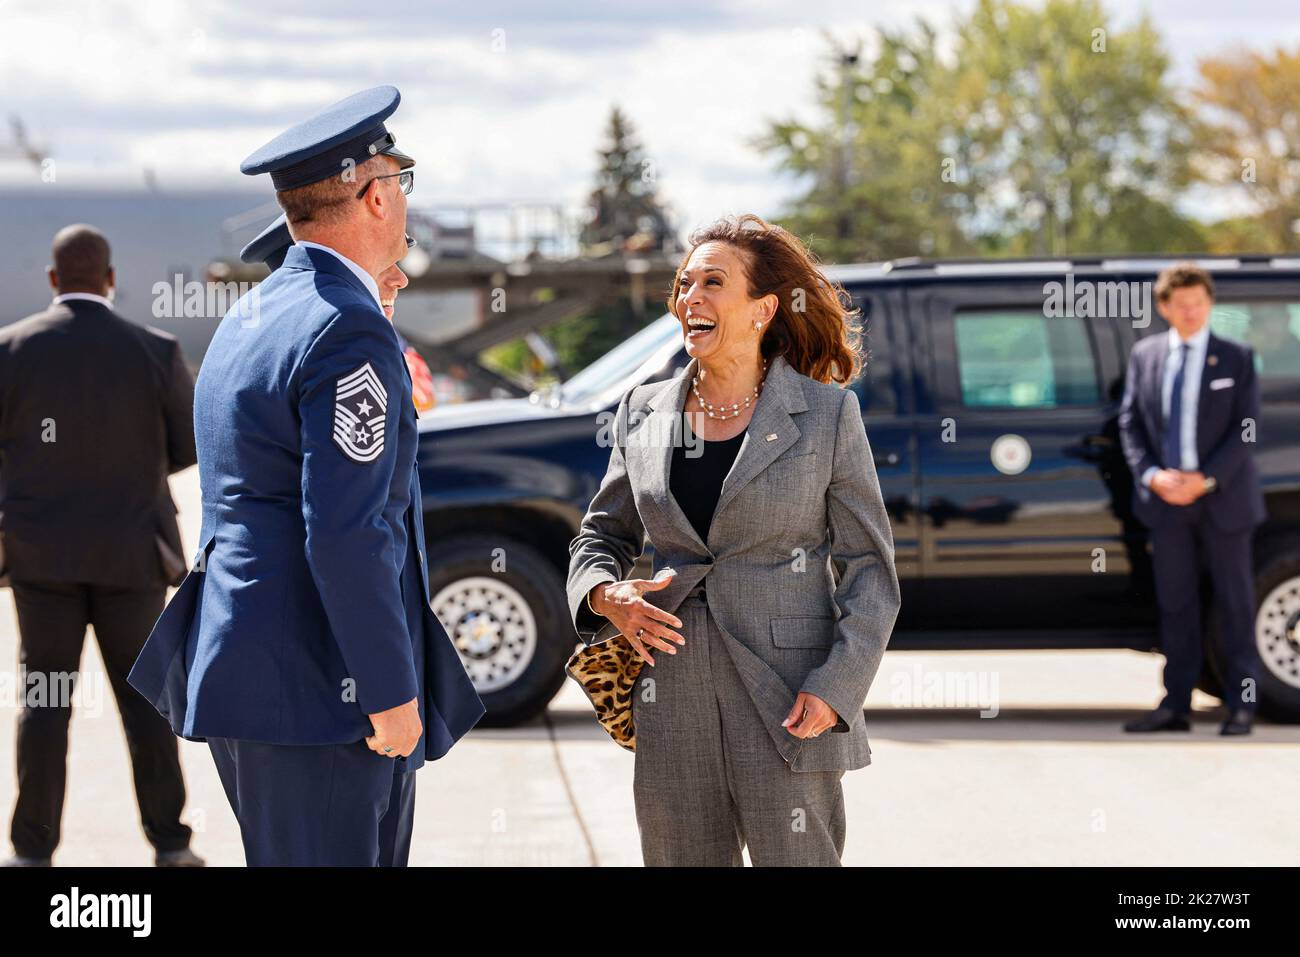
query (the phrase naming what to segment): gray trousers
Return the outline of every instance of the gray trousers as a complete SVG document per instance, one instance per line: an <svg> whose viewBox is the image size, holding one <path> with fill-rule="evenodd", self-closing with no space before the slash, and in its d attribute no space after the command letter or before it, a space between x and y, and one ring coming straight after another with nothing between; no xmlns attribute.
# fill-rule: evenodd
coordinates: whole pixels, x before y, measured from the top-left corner
<svg viewBox="0 0 1300 957"><path fill-rule="evenodd" d="M845 839L845 813L841 781L844 771L794 772L780 755L746 689L699 588L676 609L685 643L675 654L654 650L656 666L644 665L634 689L633 718L636 734L634 797L644 863L648 866L742 866L742 848L747 846L754 866L840 865Z"/></svg>

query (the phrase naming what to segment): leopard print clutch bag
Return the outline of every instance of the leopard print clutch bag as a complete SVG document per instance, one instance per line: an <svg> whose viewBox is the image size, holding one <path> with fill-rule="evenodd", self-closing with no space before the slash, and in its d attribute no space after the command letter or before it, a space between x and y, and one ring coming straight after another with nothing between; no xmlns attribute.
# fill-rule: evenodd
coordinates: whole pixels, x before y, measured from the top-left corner
<svg viewBox="0 0 1300 957"><path fill-rule="evenodd" d="M566 672L579 683L594 706L599 722L615 742L627 750L635 751L635 731L632 713L632 697L635 684L645 660L631 646L623 635L617 634L612 638L600 643L582 647L573 653L566 666Z"/></svg>

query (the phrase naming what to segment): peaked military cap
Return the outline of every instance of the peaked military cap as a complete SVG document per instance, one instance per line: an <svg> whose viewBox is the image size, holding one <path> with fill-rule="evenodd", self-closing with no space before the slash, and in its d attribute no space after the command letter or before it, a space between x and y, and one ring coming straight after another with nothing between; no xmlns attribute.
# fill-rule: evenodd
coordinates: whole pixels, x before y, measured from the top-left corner
<svg viewBox="0 0 1300 957"><path fill-rule="evenodd" d="M292 189L327 179L341 171L349 160L358 164L376 155L385 154L399 160L401 170L415 165L415 160L396 148L394 136L383 123L397 108L401 94L394 86L379 86L355 94L338 102L283 132L251 154L241 164L241 171L251 176L269 172L276 191Z"/></svg>

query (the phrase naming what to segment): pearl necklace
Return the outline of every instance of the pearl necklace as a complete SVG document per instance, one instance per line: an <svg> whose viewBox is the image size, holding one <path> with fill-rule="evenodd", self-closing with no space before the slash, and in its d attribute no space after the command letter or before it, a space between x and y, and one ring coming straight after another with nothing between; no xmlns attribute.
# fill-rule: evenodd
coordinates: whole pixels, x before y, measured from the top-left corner
<svg viewBox="0 0 1300 957"><path fill-rule="evenodd" d="M716 408L704 400L699 390L698 385L704 375L703 370L692 379L692 392L709 418L724 420L735 417L748 409L753 400L757 398L764 382L767 365L765 360L760 380L753 389L750 395L746 396L742 403L734 403L730 406L731 412L727 413L720 411L727 408L726 403Z"/></svg>

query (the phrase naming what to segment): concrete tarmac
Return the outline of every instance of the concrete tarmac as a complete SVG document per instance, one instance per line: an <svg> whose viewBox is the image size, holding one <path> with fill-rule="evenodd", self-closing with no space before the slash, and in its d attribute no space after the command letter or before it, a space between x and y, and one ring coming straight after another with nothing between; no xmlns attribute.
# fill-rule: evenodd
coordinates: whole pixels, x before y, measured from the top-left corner
<svg viewBox="0 0 1300 957"><path fill-rule="evenodd" d="M1191 734L1126 736L1119 725L1159 700L1161 657L1126 651L1071 652L888 652L866 704L873 765L844 776L848 823L845 865L1300 865L1300 727L1260 723L1247 738L1220 738L1218 702L1197 693ZM446 757L419 772L412 865L639 865L641 861L632 797L633 756L608 740L578 687L569 681L543 717L521 728L475 730ZM83 657L83 692L72 722L63 839L54 864L148 866L153 854L139 827L125 741L92 634ZM205 745L179 742L189 795L186 819L195 829L194 849L213 865L243 865L238 831ZM17 629L9 589L0 593L0 690L8 689L0 706L0 808L4 813L4 843L15 796L14 747ZM192 551L197 535L197 469L173 477L185 544Z"/></svg>

